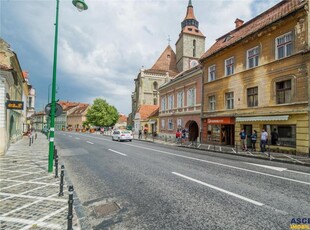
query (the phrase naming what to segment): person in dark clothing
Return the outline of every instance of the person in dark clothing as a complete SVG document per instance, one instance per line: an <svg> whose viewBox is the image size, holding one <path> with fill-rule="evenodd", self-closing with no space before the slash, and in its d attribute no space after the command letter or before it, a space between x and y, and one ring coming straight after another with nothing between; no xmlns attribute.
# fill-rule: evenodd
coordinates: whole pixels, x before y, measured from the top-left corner
<svg viewBox="0 0 310 230"><path fill-rule="evenodd" d="M278 139L278 134L276 128L274 128L274 129L271 133L271 144L273 145L277 145Z"/></svg>
<svg viewBox="0 0 310 230"><path fill-rule="evenodd" d="M256 147L255 147L257 139L257 132L258 131L254 130L251 136L251 142L252 152L255 151L256 151Z"/></svg>

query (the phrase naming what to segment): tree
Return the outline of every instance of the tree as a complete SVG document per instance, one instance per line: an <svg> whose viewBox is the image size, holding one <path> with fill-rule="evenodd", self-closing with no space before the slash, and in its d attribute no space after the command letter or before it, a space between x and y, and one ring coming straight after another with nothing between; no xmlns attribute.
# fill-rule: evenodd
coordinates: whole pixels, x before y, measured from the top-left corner
<svg viewBox="0 0 310 230"><path fill-rule="evenodd" d="M119 114L117 110L114 106L109 105L105 100L98 98L96 99L95 99L93 104L88 110L86 116L87 120L86 122L94 126L107 127L116 125L115 124L119 118Z"/></svg>

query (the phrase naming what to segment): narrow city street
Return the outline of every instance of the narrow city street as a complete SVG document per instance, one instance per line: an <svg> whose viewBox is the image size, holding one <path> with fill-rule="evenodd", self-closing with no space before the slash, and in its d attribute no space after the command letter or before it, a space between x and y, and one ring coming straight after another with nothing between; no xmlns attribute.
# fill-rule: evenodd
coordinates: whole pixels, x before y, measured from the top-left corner
<svg viewBox="0 0 310 230"><path fill-rule="evenodd" d="M309 167L283 163L223 154L216 154L209 151L201 151L133 140L132 142L117 142L106 136L79 133L59 132L56 136L56 143L61 163L65 165L66 175L74 186L77 196L75 204L80 221L82 226L86 226L90 229L230 229L290 229L292 218L310 218L310 171Z"/></svg>

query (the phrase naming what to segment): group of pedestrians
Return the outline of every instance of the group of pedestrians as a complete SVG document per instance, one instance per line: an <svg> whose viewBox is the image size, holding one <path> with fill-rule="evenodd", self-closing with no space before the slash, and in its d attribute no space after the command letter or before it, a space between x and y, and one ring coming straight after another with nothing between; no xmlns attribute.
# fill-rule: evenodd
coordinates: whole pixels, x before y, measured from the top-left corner
<svg viewBox="0 0 310 230"><path fill-rule="evenodd" d="M268 142L268 134L265 129L262 129L262 131L260 137L260 150L263 154L266 150L266 146ZM239 135L240 135L241 143L243 152L248 150L247 145L247 140L248 136L243 128L242 130ZM251 139L251 149L252 151L256 151L256 144L258 136L256 130L253 130L252 134L248 137ZM276 129L275 128L271 134L271 143L272 145L276 145L278 140L278 134Z"/></svg>
<svg viewBox="0 0 310 230"><path fill-rule="evenodd" d="M177 143L181 143L181 145L183 141L181 140L184 140L185 142L186 136L186 130L184 129L180 130L182 129L178 129L176 132L176 141Z"/></svg>

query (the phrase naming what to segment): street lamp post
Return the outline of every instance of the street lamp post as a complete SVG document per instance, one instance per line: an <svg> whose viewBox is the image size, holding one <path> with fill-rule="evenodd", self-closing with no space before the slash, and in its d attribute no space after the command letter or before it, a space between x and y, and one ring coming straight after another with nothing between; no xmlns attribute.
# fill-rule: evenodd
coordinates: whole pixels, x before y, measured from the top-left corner
<svg viewBox="0 0 310 230"><path fill-rule="evenodd" d="M50 128L49 149L48 170L48 172L52 172L53 170L54 146L54 142L55 132L54 125L55 127L55 118L56 98L56 81L57 61L57 56L58 36L58 26L59 6L59 0L56 0L56 16L55 29L54 50L53 68L52 89L51 106L50 117ZM73 0L72 2L75 7L80 11L86 10L89 8L88 7L84 1L85 0Z"/></svg>

